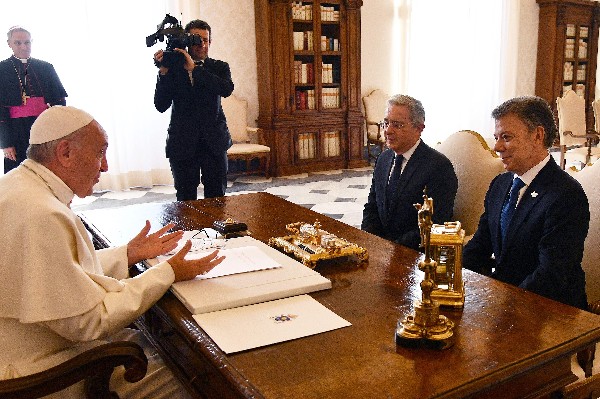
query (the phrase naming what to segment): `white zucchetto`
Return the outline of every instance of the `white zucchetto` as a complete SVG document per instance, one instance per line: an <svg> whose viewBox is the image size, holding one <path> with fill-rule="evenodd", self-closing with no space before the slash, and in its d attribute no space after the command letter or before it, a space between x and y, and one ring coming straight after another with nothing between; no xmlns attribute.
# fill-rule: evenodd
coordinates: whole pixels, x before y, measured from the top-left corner
<svg viewBox="0 0 600 399"><path fill-rule="evenodd" d="M87 125L95 119L87 112L71 106L61 106L57 105L49 108L40 114L31 127L30 134L29 144L40 144L56 140L62 138Z"/></svg>

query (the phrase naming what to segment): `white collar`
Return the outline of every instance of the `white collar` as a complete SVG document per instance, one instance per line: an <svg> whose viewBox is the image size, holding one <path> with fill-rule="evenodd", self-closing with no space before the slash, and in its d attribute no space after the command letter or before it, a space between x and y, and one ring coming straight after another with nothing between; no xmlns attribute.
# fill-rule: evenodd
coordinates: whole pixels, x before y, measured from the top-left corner
<svg viewBox="0 0 600 399"><path fill-rule="evenodd" d="M413 147L401 154L396 154L398 155L402 155L403 157L403 162L406 163L410 158L413 154L420 143L422 139L418 139L414 145Z"/></svg>
<svg viewBox="0 0 600 399"><path fill-rule="evenodd" d="M534 166L526 172L521 176L519 176L516 174L514 175L518 177L528 186L529 186L544 166L549 162L550 158L550 154L548 154L543 160Z"/></svg>

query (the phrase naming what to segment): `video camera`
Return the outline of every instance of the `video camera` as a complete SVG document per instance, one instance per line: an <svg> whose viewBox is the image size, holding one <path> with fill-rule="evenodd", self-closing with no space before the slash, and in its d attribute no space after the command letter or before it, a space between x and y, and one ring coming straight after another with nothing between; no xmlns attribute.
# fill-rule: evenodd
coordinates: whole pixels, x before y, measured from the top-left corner
<svg viewBox="0 0 600 399"><path fill-rule="evenodd" d="M202 44L202 37L186 33L178 19L166 13L165 19L157 26L157 32L151 35L146 37L146 43L147 47L151 47L158 41L163 42L166 35L167 39L167 45L164 51L161 65L169 68L174 67L183 66L184 59L182 54L174 50L177 48L183 49L196 44Z"/></svg>

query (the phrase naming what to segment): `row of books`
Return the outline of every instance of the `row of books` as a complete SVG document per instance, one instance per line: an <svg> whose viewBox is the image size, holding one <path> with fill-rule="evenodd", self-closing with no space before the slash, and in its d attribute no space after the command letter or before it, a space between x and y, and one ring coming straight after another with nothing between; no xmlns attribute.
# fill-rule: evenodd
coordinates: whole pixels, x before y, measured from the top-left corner
<svg viewBox="0 0 600 399"><path fill-rule="evenodd" d="M313 63L304 63L299 60L294 60L294 82L297 84L314 84L314 68Z"/></svg>
<svg viewBox="0 0 600 399"><path fill-rule="evenodd" d="M322 104L323 108L340 108L340 88L322 88Z"/></svg>
<svg viewBox="0 0 600 399"><path fill-rule="evenodd" d="M566 35L569 36L575 36L576 34L576 26L573 24L567 24L566 31ZM588 36L588 27L586 26L580 26L579 29L579 36L583 38L587 38Z"/></svg>
<svg viewBox="0 0 600 399"><path fill-rule="evenodd" d="M298 155L299 159L311 159L315 158L316 151L315 138L315 133L299 133L298 136Z"/></svg>
<svg viewBox="0 0 600 399"><path fill-rule="evenodd" d="M565 62L564 66L563 75L563 79L566 81L572 81L574 75L573 62ZM579 64L577 68L576 76L576 80L582 81L586 79L586 64Z"/></svg>
<svg viewBox="0 0 600 399"><path fill-rule="evenodd" d="M298 20L302 20L309 21L313 19L313 8L312 4L304 4L300 1L296 1L292 3L292 15L293 19ZM320 7L321 21L340 21L340 13L338 9L334 6L327 6L321 5Z"/></svg>
<svg viewBox="0 0 600 399"><path fill-rule="evenodd" d="M339 80L339 69L335 68L335 70L333 64L327 63L322 63L322 75L321 79L322 83L329 84L340 81Z"/></svg>
<svg viewBox="0 0 600 399"><path fill-rule="evenodd" d="M321 36L321 51L340 51L339 39L331 37Z"/></svg>
<svg viewBox="0 0 600 399"><path fill-rule="evenodd" d="M296 1L292 3L292 15L293 19L300 20L312 20L312 4L304 4L300 1Z"/></svg>
<svg viewBox="0 0 600 399"><path fill-rule="evenodd" d="M314 38L313 31L293 31L293 47L295 51L310 50L314 49L313 42L314 44Z"/></svg>
<svg viewBox="0 0 600 399"><path fill-rule="evenodd" d="M315 81L314 76L314 63L304 63L300 60L294 60L294 83L299 84L314 84ZM325 84L331 84L339 81L339 69L334 68L333 64L326 63L322 63L322 71L321 82Z"/></svg>
<svg viewBox="0 0 600 399"><path fill-rule="evenodd" d="M312 51L314 48L314 36L313 31L293 31L293 49L296 51ZM321 51L340 51L339 39L333 37L321 36Z"/></svg>
<svg viewBox="0 0 600 399"><path fill-rule="evenodd" d="M575 39L566 39L565 46L565 58L574 58L575 54ZM577 54L578 58L587 58L587 49L588 45L586 41L580 38L577 50Z"/></svg>
<svg viewBox="0 0 600 399"><path fill-rule="evenodd" d="M307 90L297 90L295 93L295 101L296 109L298 110L315 109L315 92L312 88Z"/></svg>
<svg viewBox="0 0 600 399"><path fill-rule="evenodd" d="M316 133L300 133L298 136L298 159L312 159L316 157ZM322 132L322 151L324 157L337 157L341 155L340 144L340 132L337 131Z"/></svg>
<svg viewBox="0 0 600 399"><path fill-rule="evenodd" d="M323 157L335 157L340 156L340 136L339 131L332 131L328 132L323 132Z"/></svg>
<svg viewBox="0 0 600 399"><path fill-rule="evenodd" d="M321 15L321 20L324 21L339 21L340 17L339 10L336 10L334 6L325 6L321 5L320 7Z"/></svg>

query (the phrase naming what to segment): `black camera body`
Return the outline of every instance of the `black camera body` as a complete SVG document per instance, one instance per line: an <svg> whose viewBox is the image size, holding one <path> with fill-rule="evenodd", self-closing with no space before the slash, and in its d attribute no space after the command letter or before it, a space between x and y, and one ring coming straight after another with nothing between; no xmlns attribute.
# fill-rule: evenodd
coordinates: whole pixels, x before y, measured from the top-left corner
<svg viewBox="0 0 600 399"><path fill-rule="evenodd" d="M163 54L163 59L160 65L170 68L175 67L183 67L184 59L184 55L174 50L177 49L185 49L190 46L197 44L202 44L202 38L197 35L193 35L186 32L182 27L180 22L174 17L167 13L164 19L158 26L156 33L146 37L146 43L147 47L151 47L158 41L162 42L167 39L166 48Z"/></svg>

